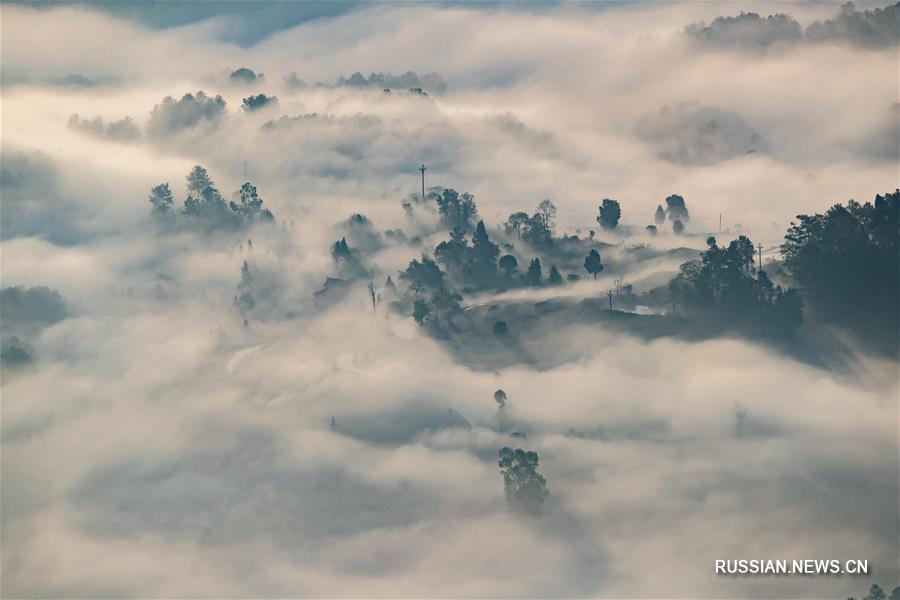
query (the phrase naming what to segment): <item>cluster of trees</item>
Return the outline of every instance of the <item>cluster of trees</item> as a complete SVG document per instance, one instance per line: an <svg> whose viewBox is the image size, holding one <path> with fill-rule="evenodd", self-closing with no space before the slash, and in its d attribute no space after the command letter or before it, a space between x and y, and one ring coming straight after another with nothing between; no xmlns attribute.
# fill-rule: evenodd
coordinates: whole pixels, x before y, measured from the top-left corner
<svg viewBox="0 0 900 600"><path fill-rule="evenodd" d="M435 197L442 223L450 230L459 229L465 232L472 229L478 214L477 207L473 196L469 193L460 194L456 191L448 188L438 191Z"/></svg>
<svg viewBox="0 0 900 600"><path fill-rule="evenodd" d="M667 219L672 222L672 229L675 234L679 235L684 232L685 224L691 219L683 197L674 193L665 199L666 206L665 210L662 205L658 205L654 215L655 225L651 225L646 228L649 233L655 234L660 226L665 223Z"/></svg>
<svg viewBox="0 0 900 600"><path fill-rule="evenodd" d="M538 471L539 456L536 452L506 447L499 450L499 459L498 463L504 480L504 489L507 506L510 510L518 514L536 517L540 516L543 503L548 495L546 480Z"/></svg>
<svg viewBox="0 0 900 600"><path fill-rule="evenodd" d="M256 95L252 95L243 99L242 104L242 110L248 112L260 109L268 106L272 106L278 103L277 97L273 96L267 96L264 92Z"/></svg>
<svg viewBox="0 0 900 600"><path fill-rule="evenodd" d="M539 247L551 245L557 209L550 199L545 199L538 205L534 214L530 216L525 212L515 212L508 217L505 227L508 234L515 233L518 238L523 240L533 246Z"/></svg>
<svg viewBox="0 0 900 600"><path fill-rule="evenodd" d="M803 322L803 307L799 296L795 290L786 290L771 281L765 271L754 269L754 245L746 236L740 236L725 247L719 247L713 237L707 238L708 247L699 260L691 260L681 265L678 275L670 281L669 287L674 307L680 304L685 313L712 319L720 324L738 327L770 328L788 334Z"/></svg>
<svg viewBox="0 0 900 600"><path fill-rule="evenodd" d="M275 221L272 213L263 206L263 199L258 195L257 188L249 182L244 183L238 192L233 195L234 200L226 202L214 184L206 169L199 165L194 167L187 177L187 197L182 211L176 212L174 208L174 199L168 183L162 183L152 188L148 199L152 206L153 217L164 227L170 228L179 224L179 220L204 231L227 230L235 230L254 223Z"/></svg>
<svg viewBox="0 0 900 600"><path fill-rule="evenodd" d="M799 215L787 231L782 249L785 267L794 281L801 286L805 297L817 319L843 326L878 347L896 352L898 348L898 297L900 293L900 278L898 274L898 231L900 227L900 189L892 193L876 196L873 202L862 204L851 200L846 206L836 204L823 214Z"/></svg>

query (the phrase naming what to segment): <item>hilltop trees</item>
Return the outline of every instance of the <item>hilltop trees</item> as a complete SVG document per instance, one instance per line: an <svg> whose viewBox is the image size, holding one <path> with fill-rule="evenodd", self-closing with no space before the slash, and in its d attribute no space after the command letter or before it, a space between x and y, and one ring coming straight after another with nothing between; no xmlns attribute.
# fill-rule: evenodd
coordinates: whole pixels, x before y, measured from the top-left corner
<svg viewBox="0 0 900 600"><path fill-rule="evenodd" d="M471 194L467 193L460 194L452 189L444 189L440 194L436 196L436 200L443 224L449 229L459 228L465 231L470 231L478 213L474 198Z"/></svg>
<svg viewBox="0 0 900 600"><path fill-rule="evenodd" d="M617 228L621 215L621 209L618 201L610 199L603 199L602 203L599 207L599 215L596 220L604 229L611 230Z"/></svg>
<svg viewBox="0 0 900 600"><path fill-rule="evenodd" d="M275 221L271 211L263 207L263 199L258 195L257 188L248 182L243 184L237 194L239 202L226 203L206 169L199 165L194 167L186 177L187 197L184 202L184 207L179 216L175 214L172 194L167 182L152 187L149 197L154 217L169 226L188 226L207 232L238 229L255 223Z"/></svg>
<svg viewBox="0 0 900 600"><path fill-rule="evenodd" d="M802 304L796 291L782 289L779 285L774 285L764 271L756 272L754 268L754 250L752 242L746 236L740 236L725 247L719 247L713 239L706 252L701 253L701 259L682 264L678 275L670 281L669 288L675 302L680 303L686 312L701 313L709 317L718 318L721 323L741 327L768 328L776 332L789 334L802 323Z"/></svg>
<svg viewBox="0 0 900 600"><path fill-rule="evenodd" d="M507 507L513 512L522 515L537 517L541 516L541 506L548 495L546 479L537 471L539 460L536 452L504 447L498 453L499 459L498 463L504 482L504 489Z"/></svg>
<svg viewBox="0 0 900 600"><path fill-rule="evenodd" d="M882 196L878 194L872 203L861 204L851 200L845 206L837 204L823 214L799 215L787 231L782 249L785 266L794 281L800 284L817 318L846 327L868 341L894 352L898 350L898 267L898 228L900 224L900 190Z"/></svg>

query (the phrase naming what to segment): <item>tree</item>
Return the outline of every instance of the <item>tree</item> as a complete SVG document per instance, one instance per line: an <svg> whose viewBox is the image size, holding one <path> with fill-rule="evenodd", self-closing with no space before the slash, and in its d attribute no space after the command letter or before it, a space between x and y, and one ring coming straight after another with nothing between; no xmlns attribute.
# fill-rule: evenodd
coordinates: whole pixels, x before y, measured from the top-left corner
<svg viewBox="0 0 900 600"><path fill-rule="evenodd" d="M619 222L621 215L621 209L618 201L610 199L603 199L599 209L599 215L597 218L598 223L605 229L611 230L616 228Z"/></svg>
<svg viewBox="0 0 900 600"><path fill-rule="evenodd" d="M272 213L267 209L263 209L263 200L259 196L256 187L249 182L245 182L241 187L239 191L239 203L230 202L229 207L236 213L246 222L259 221L270 221L274 220Z"/></svg>
<svg viewBox="0 0 900 600"><path fill-rule="evenodd" d="M654 218L656 225L661 225L665 221L666 215L662 205L658 205L658 206L655 212Z"/></svg>
<svg viewBox="0 0 900 600"><path fill-rule="evenodd" d="M563 282L562 278L555 264L551 264L550 270L549 272L547 281L549 285L554 286L561 285Z"/></svg>
<svg viewBox="0 0 900 600"><path fill-rule="evenodd" d="M649 225L645 227L645 230L647 234L653 236L657 235L658 231L657 227L654 225Z"/></svg>
<svg viewBox="0 0 900 600"><path fill-rule="evenodd" d="M536 517L540 516L543 503L548 494L545 478L537 472L539 460L536 452L504 447L498 452L499 458L498 464L504 479L504 489L507 506L511 511L518 514Z"/></svg>
<svg viewBox="0 0 900 600"><path fill-rule="evenodd" d="M412 260L406 270L400 273L399 279L409 282L409 288L417 295L422 292L429 289L436 289L442 286L445 274L433 260L423 254L421 258L421 262L417 260Z"/></svg>
<svg viewBox="0 0 900 600"><path fill-rule="evenodd" d="M474 221L477 216L477 208L473 196L468 193L460 194L452 189L444 189L441 194L436 196L436 200L439 212L445 225L449 229L458 227L466 231L470 230Z"/></svg>
<svg viewBox="0 0 900 600"><path fill-rule="evenodd" d="M600 255L595 249L591 249L585 259L584 266L587 272L594 276L595 281L598 274L603 271L604 267L602 264Z"/></svg>
<svg viewBox="0 0 900 600"><path fill-rule="evenodd" d="M539 203L536 214L538 215L545 229L552 234L553 229L555 225L555 220L557 212L557 209L553 203L548 198Z"/></svg>
<svg viewBox="0 0 900 600"><path fill-rule="evenodd" d="M214 184L206 169L200 165L196 165L187 176L187 188L189 197L199 201L202 192L207 188L214 188Z"/></svg>
<svg viewBox="0 0 900 600"><path fill-rule="evenodd" d="M668 196L665 200L666 204L666 213L670 221L674 222L679 221L685 223L689 221L689 214L683 197L676 194Z"/></svg>
<svg viewBox="0 0 900 600"><path fill-rule="evenodd" d="M518 264L516 258L512 255L507 254L503 256L499 259L499 265L500 269L504 271L507 276L512 276L516 272Z"/></svg>
<svg viewBox="0 0 900 600"><path fill-rule="evenodd" d="M174 204L173 197L168 183L162 183L153 187L148 198L153 207L152 212L157 215L170 214Z"/></svg>
<svg viewBox="0 0 900 600"><path fill-rule="evenodd" d="M472 237L472 247L470 253L470 259L467 265L467 271L469 275L479 280L485 281L491 279L496 275L497 263L497 258L499 254L499 247L489 240L483 220L479 220Z"/></svg>
<svg viewBox="0 0 900 600"><path fill-rule="evenodd" d="M469 249L468 242L465 238L465 231L459 227L454 227L450 232L450 240L440 242L435 249L434 255L435 260L448 267L461 267L466 259L467 252Z"/></svg>
<svg viewBox="0 0 900 600"><path fill-rule="evenodd" d="M515 212L509 216L505 225L507 233L516 232L517 237L521 237L522 229L529 220L528 214L524 212Z"/></svg>
<svg viewBox="0 0 900 600"><path fill-rule="evenodd" d="M530 263L524 278L527 285L534 286L540 286L542 282L542 272L541 263L539 258L533 258Z"/></svg>
<svg viewBox="0 0 900 600"><path fill-rule="evenodd" d="M543 219L539 214L535 214L524 223L522 227L522 232L521 236L525 241L534 246L545 246L551 243L552 239L552 234L550 230L546 225Z"/></svg>
<svg viewBox="0 0 900 600"><path fill-rule="evenodd" d="M684 229L684 225L681 220L675 220L673 223L673 231L676 235L680 235L683 233Z"/></svg>

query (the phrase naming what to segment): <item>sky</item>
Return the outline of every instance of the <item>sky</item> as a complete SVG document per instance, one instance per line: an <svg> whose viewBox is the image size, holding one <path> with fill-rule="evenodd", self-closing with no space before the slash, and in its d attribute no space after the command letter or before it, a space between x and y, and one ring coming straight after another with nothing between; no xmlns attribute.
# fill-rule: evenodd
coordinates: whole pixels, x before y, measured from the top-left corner
<svg viewBox="0 0 900 600"><path fill-rule="evenodd" d="M896 362L855 347L839 364L815 364L742 338L647 340L595 326L568 323L533 334L536 364L472 365L384 303L373 315L362 282L341 301L323 307L313 295L336 270L328 250L354 212L367 215L380 235L365 251L380 283L419 255L419 248L384 240L396 228L432 247L440 240L426 210L410 218L401 204L420 188L418 165L427 164L426 184L471 192L493 237L509 214L550 199L558 206L557 232L588 236L602 198L618 199L628 237L597 231L614 262L634 243L699 250L710 233L726 240L744 232L763 245L769 261L792 218L852 199L866 201L898 187L898 66L896 7L861 27L835 3L304 3L133 2L0 4L0 193L0 276L3 286L51 287L65 303L65 318L6 319L2 335L23 337L38 359L28 368L4 371L2 385L2 595L6 597L845 597L898 582L898 387ZM236 232L159 231L150 215L149 188L168 181L179 207L187 194L185 175L204 164L225 198L250 179L276 222ZM550 493L541 520L520 519L506 511L496 449L517 442L538 452ZM742 578L715 576L718 558L861 558L873 565L872 577ZM685 236L642 233L669 194L682 194L692 215ZM254 273L258 306L246 325L234 304L244 260ZM675 273L679 259L649 263L625 274L639 289ZM494 390L509 396L508 418L528 436L519 442L498 429ZM564 295L598 297L613 275L567 286ZM392 74L390 95L381 77L365 87L347 84L355 74ZM763 18L716 26L715 18L753 10ZM242 99L261 93L278 99L256 110L242 110ZM225 102L177 102L200 91ZM541 299L548 293L523 291L506 298ZM252 81L231 77L240 67L254 71ZM858 11L882 9L886 3L856 3ZM407 81L418 81L426 95L406 91ZM787 13L797 27L766 16Z"/></svg>

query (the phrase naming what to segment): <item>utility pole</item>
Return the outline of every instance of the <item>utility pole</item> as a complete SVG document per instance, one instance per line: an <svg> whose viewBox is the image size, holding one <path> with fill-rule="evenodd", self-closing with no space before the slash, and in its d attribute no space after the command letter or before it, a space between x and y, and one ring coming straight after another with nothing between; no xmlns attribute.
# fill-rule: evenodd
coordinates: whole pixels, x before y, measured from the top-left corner
<svg viewBox="0 0 900 600"><path fill-rule="evenodd" d="M423 203L425 199L425 175L426 167L423 163L419 169L421 172L421 178L422 198Z"/></svg>
<svg viewBox="0 0 900 600"><path fill-rule="evenodd" d="M758 244L759 258L759 271L762 271L762 244L760 243Z"/></svg>
<svg viewBox="0 0 900 600"><path fill-rule="evenodd" d="M612 290L608 290L607 295L608 293L609 303L609 308L610 314L612 317L613 309L612 299L613 297L613 292Z"/></svg>
<svg viewBox="0 0 900 600"><path fill-rule="evenodd" d="M722 215L720 212L719 217L719 222L718 233L721 234L722 230Z"/></svg>
<svg viewBox="0 0 900 600"><path fill-rule="evenodd" d="M335 431L336 427L336 421L334 416L332 416L330 422L330 427L331 431Z"/></svg>

